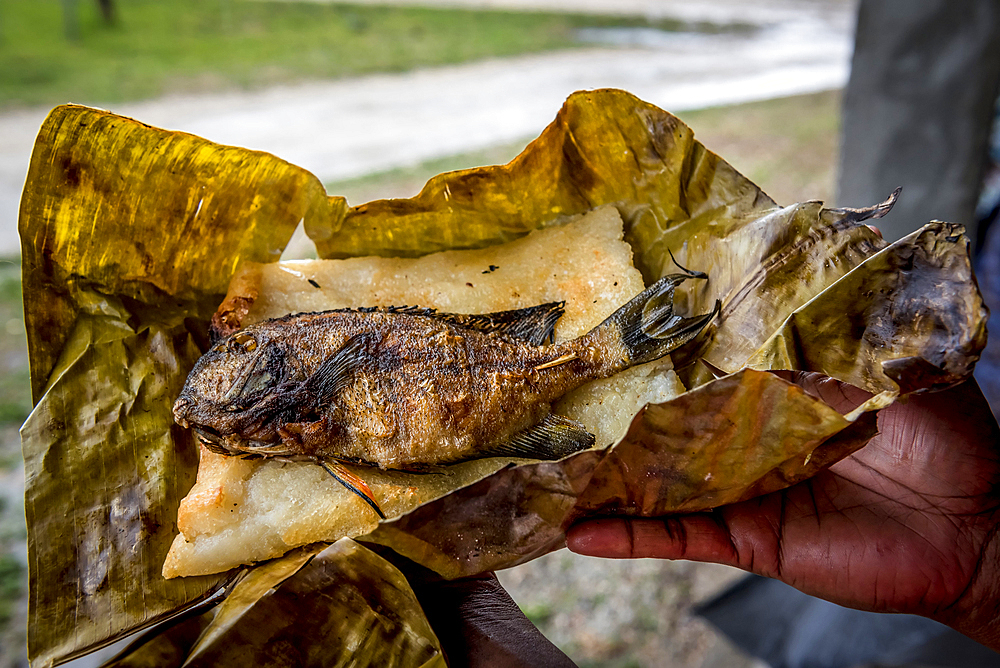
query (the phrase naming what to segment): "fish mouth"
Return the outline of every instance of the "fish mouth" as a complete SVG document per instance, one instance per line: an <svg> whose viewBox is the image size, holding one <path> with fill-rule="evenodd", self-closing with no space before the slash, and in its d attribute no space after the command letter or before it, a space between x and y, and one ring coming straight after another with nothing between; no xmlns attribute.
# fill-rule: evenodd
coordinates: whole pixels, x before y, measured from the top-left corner
<svg viewBox="0 0 1000 668"><path fill-rule="evenodd" d="M270 442L254 440L244 440L223 436L211 428L196 424L192 429L200 443L213 453L228 456L239 456L250 455L258 457L277 457L294 455L295 453L280 441Z"/></svg>
<svg viewBox="0 0 1000 668"><path fill-rule="evenodd" d="M237 454L237 452L233 452L220 434L208 427L193 424L192 429L199 443L212 452L216 454L227 455ZM180 419L175 418L180 422Z"/></svg>
<svg viewBox="0 0 1000 668"><path fill-rule="evenodd" d="M283 443L279 441L270 443L259 441L247 441L243 446L242 453L267 457L284 456L294 455L294 451L290 449Z"/></svg>

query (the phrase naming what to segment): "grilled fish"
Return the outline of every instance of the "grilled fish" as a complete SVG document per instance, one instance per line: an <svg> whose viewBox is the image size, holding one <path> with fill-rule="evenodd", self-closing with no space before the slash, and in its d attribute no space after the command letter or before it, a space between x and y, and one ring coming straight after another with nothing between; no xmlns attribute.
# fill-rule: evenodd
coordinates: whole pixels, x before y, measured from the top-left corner
<svg viewBox="0 0 1000 668"><path fill-rule="evenodd" d="M552 402L582 384L661 357L695 337L720 310L687 319L673 314L673 289L687 278L708 278L704 273L687 271L662 278L582 337L552 345L554 326L564 310L562 301L493 314L455 315L415 307L350 309L291 315L246 327L212 347L196 364L172 410L179 425L193 428L206 447L220 454L314 460L380 512L363 483L337 463L354 462L390 469L413 470L487 456L515 456L554 460L594 445L594 438L581 424L550 412Z"/></svg>

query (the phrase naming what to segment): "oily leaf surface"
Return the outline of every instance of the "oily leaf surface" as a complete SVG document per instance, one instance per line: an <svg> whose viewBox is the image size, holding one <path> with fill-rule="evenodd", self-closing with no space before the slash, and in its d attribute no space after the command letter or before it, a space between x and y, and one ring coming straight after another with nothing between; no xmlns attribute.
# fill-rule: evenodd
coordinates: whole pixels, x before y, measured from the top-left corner
<svg viewBox="0 0 1000 668"><path fill-rule="evenodd" d="M295 550L283 557L256 566L234 585L222 603L205 613L166 627L161 633L140 640L104 665L108 668L136 668L198 666L255 666L281 668L288 666L413 666L445 668L440 645L405 577L385 559L347 538L331 545L317 544Z"/></svg>
<svg viewBox="0 0 1000 668"><path fill-rule="evenodd" d="M723 305L722 311L702 340L703 345L674 354L675 365L682 367L701 357L724 371L734 372L745 366L747 360L773 333L790 313L816 296L885 245L881 238L862 221L884 214L894 199L864 210L831 210L822 208L820 201L796 204L770 213L721 237L715 236L713 226L706 226L693 234L689 242L675 257L686 266L706 266L710 276L709 284L689 294L691 308L705 308L720 299ZM669 230L651 245L661 249L680 243ZM696 365L695 370L703 373L704 365ZM699 379L689 379L689 383L703 381L704 375Z"/></svg>
<svg viewBox="0 0 1000 668"><path fill-rule="evenodd" d="M105 644L129 631L151 625L215 590L225 575L166 582L159 571L175 530L177 504L193 482L198 457L190 436L175 426L169 410L204 343L208 317L224 295L231 272L243 260L274 261L300 219L333 211L319 183L311 174L267 154L216 145L194 136L159 130L99 110L67 105L54 110L41 129L32 158L20 210L24 297L35 409L21 430L26 476L30 595L28 645L32 665L47 666Z"/></svg>
<svg viewBox="0 0 1000 668"><path fill-rule="evenodd" d="M562 546L565 531L574 519L574 509L604 452L598 450L588 450L557 462L546 462L507 467L482 480L427 503L400 517L380 524L377 529L359 540L385 545L407 558L450 579L523 563Z"/></svg>
<svg viewBox="0 0 1000 668"><path fill-rule="evenodd" d="M199 635L211 621L211 612L179 622L163 630L156 628L149 632L157 635L147 639L138 647L131 647L111 660L102 664L101 668L181 668L190 649L196 641Z"/></svg>
<svg viewBox="0 0 1000 668"><path fill-rule="evenodd" d="M231 586L222 603L200 614L193 615L176 623L172 622L149 631L116 656L104 664L102 668L181 668L196 646L210 644L225 634L228 629L272 590L297 572L327 546L318 544L296 549L280 558L263 563L248 571L242 572Z"/></svg>
<svg viewBox="0 0 1000 668"><path fill-rule="evenodd" d="M211 601L186 611L178 618L152 628L142 634L118 654L102 664L100 668L181 668L191 649L205 629L210 625L215 614L215 609L204 610L204 607L211 606ZM225 595L225 589L215 595L220 596Z"/></svg>
<svg viewBox="0 0 1000 668"><path fill-rule="evenodd" d="M772 486L765 480L780 479L785 487L863 446L876 432L873 414L865 414L857 425L795 384L771 374L747 369L711 382L667 402L648 406L636 417L624 439L609 450L595 470L589 486L578 502L578 509L587 514L655 516L681 512L697 512L732 503L747 497L750 489ZM832 439L850 428L850 438Z"/></svg>

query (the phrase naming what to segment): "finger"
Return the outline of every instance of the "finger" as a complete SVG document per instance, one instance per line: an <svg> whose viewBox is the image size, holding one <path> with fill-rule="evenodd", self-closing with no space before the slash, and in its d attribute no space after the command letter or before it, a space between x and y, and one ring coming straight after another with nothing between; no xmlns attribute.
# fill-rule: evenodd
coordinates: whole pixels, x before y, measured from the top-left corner
<svg viewBox="0 0 1000 668"><path fill-rule="evenodd" d="M775 374L789 381L798 385L810 395L819 399L843 414L852 411L871 397L871 393L816 372L790 371L776 371Z"/></svg>
<svg viewBox="0 0 1000 668"><path fill-rule="evenodd" d="M717 512L655 519L638 518L632 519L618 518L587 521L573 526L567 534L567 545L571 551L585 555L612 558L651 558L686 559L724 564L741 567L739 552L733 542L725 520Z"/></svg>

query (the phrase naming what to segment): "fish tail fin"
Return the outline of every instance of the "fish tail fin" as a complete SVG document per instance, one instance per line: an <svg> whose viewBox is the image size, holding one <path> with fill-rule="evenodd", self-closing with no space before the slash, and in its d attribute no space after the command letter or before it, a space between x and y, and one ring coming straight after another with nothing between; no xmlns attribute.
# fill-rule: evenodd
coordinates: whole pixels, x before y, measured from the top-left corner
<svg viewBox="0 0 1000 668"><path fill-rule="evenodd" d="M714 309L709 313L692 317L682 317L674 313L673 302L675 287L689 278L709 278L703 273L681 269L686 273L667 275L646 289L605 320L595 331L605 328L612 327L616 329L626 353L625 367L646 363L660 358L696 337L720 311L722 303L717 300Z"/></svg>

